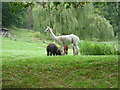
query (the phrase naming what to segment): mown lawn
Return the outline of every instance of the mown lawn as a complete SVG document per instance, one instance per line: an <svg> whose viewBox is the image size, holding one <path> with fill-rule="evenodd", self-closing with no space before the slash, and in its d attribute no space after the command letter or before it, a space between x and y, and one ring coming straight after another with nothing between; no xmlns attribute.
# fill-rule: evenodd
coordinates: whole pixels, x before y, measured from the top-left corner
<svg viewBox="0 0 120 90"><path fill-rule="evenodd" d="M30 57L23 56L19 57L11 57L4 59L3 60L3 64L2 68L3 78L2 77L3 83L3 87L7 87L12 88L12 87L21 88L36 88L47 87L53 88L62 87L66 88L70 87L82 88L113 88L118 87L118 82L117 61L117 57L115 56L68 56L48 57Z"/></svg>
<svg viewBox="0 0 120 90"><path fill-rule="evenodd" d="M110 55L97 56L83 55L74 56L72 55L72 51L70 48L69 53L69 55L65 56L46 56L46 46L48 45L41 43L33 43L23 42L18 40L18 41L11 40L7 38L0 37L1 40L2 38L2 45L2 54L1 59L2 57L2 87L5 88L117 88L118 86L118 56Z"/></svg>

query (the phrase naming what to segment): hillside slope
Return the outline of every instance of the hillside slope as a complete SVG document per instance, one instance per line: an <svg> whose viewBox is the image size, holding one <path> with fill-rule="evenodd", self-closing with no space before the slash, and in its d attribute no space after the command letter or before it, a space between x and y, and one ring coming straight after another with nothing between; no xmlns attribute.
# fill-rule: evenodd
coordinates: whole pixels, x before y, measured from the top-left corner
<svg viewBox="0 0 120 90"><path fill-rule="evenodd" d="M0 44L2 47L2 87L5 88L118 88L118 56L112 55L94 56L86 55L82 55L74 56L70 54L66 56L46 56L46 46L48 45L40 42L31 43L20 40L15 40L3 37L0 37L1 40L2 38L2 44ZM69 50L70 53L72 53L72 50Z"/></svg>

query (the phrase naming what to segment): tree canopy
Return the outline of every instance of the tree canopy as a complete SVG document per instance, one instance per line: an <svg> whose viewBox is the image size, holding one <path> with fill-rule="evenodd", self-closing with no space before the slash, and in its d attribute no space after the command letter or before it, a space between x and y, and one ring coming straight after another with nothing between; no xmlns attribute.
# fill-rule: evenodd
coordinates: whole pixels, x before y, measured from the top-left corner
<svg viewBox="0 0 120 90"><path fill-rule="evenodd" d="M35 31L39 31L39 32L43 33L46 27L46 26L50 26L54 31L55 34L57 35L61 35L73 33L77 35L82 39L98 40L99 41L107 40L111 40L118 34L120 26L119 13L120 12L119 5L120 3L116 2L33 2L35 3L31 2L3 2L2 5L3 6L2 11L2 16L3 20L2 21L3 27L8 27L12 25L19 27L27 28L32 29Z"/></svg>

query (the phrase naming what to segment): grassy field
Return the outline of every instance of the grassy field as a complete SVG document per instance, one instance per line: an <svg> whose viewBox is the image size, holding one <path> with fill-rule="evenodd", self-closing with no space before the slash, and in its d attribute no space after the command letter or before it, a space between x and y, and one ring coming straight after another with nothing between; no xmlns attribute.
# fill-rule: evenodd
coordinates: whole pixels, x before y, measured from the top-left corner
<svg viewBox="0 0 120 90"><path fill-rule="evenodd" d="M21 40L17 40L15 41L4 37L0 37L2 40L2 57L1 55L2 61L2 82L3 88L117 88L118 86L118 56L116 55L104 55L99 56L83 55L74 56L72 55L72 51L70 48L69 53L69 55L65 56L46 56L46 47L47 45L40 42L41 43L34 43L24 42Z"/></svg>

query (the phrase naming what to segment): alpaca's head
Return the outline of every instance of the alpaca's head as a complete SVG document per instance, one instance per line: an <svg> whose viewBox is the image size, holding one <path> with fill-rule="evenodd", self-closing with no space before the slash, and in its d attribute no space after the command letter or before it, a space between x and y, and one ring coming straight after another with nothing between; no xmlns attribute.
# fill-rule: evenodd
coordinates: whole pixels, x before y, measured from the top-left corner
<svg viewBox="0 0 120 90"><path fill-rule="evenodd" d="M64 54L66 54L67 56L68 52L68 46L66 44L64 47Z"/></svg>
<svg viewBox="0 0 120 90"><path fill-rule="evenodd" d="M51 28L47 26L46 31L45 29L45 33L52 31L51 30Z"/></svg>

